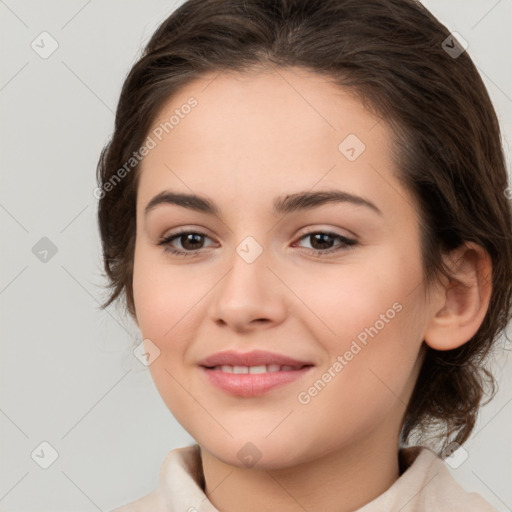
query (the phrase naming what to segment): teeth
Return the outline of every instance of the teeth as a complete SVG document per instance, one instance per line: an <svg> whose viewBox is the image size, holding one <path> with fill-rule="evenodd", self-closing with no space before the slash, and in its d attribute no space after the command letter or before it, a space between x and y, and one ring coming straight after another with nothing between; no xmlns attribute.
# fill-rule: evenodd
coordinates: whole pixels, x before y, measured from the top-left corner
<svg viewBox="0 0 512 512"><path fill-rule="evenodd" d="M259 374L268 372L267 371L267 369L265 365L260 365L262 366L258 366L248 367L248 373L255 374Z"/></svg>
<svg viewBox="0 0 512 512"><path fill-rule="evenodd" d="M227 365L217 366L212 369L215 370L219 370L227 373L242 374L249 374L247 373L256 374L269 373L281 371L285 371L296 370L300 368L286 365L270 364L271 365L250 366L252 367L244 366L237 366Z"/></svg>

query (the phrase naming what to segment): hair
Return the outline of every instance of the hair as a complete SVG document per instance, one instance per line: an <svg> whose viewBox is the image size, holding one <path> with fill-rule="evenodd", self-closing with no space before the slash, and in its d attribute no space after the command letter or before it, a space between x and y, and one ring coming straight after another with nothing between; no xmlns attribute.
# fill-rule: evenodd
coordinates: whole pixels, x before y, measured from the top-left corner
<svg viewBox="0 0 512 512"><path fill-rule="evenodd" d="M136 226L136 203L139 174L137 165L113 186L105 187L141 146L161 108L183 87L208 73L259 71L271 65L278 67L296 66L322 75L358 97L368 110L383 118L394 138L393 154L400 182L414 195L421 221L421 247L425 281L428 285L450 273L441 256L470 240L487 250L492 262L492 294L486 315L476 334L459 348L440 352L428 347L404 417L400 440L405 445L413 433L425 440L429 433L434 441L463 443L473 430L480 405L488 390L494 395L497 382L485 365L488 353L511 319L512 259L512 217L506 168L497 116L483 82L467 52L451 38L450 31L416 0L187 0L158 27L124 81L117 108L113 135L102 151L96 170L99 190L98 219L110 298L100 307L105 308L122 296L129 314L136 319L132 284ZM446 41L461 53L449 54Z"/></svg>

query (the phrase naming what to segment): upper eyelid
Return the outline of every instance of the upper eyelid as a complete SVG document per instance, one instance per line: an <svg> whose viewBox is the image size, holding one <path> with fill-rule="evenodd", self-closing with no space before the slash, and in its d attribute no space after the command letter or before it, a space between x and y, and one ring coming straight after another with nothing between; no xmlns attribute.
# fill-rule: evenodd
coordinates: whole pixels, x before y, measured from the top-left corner
<svg viewBox="0 0 512 512"><path fill-rule="evenodd" d="M295 236L298 238L302 238L303 236L318 233L328 233L337 236L358 240L358 236L345 228L346 233L338 233L337 230L342 228L321 227L307 226L299 231L299 233Z"/></svg>

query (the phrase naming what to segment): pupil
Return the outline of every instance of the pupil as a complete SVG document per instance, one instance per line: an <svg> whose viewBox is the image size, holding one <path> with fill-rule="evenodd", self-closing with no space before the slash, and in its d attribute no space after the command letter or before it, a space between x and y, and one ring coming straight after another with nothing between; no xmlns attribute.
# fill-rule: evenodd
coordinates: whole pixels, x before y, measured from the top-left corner
<svg viewBox="0 0 512 512"><path fill-rule="evenodd" d="M330 238L331 235L325 234L314 234L316 235L311 235L313 236L313 240L316 242L320 241L320 245L326 245L324 244L330 245L327 241L326 243L325 237ZM324 249L327 247L323 246L325 247L319 247L319 249ZM312 243L313 247L315 247L315 243Z"/></svg>
<svg viewBox="0 0 512 512"><path fill-rule="evenodd" d="M194 249L197 248L193 246L194 241L192 241L192 247L187 247L187 245L191 239L191 238L195 238L195 243L200 242L203 235L197 234L189 234L184 236L185 240L185 243L182 242L183 247L190 249Z"/></svg>

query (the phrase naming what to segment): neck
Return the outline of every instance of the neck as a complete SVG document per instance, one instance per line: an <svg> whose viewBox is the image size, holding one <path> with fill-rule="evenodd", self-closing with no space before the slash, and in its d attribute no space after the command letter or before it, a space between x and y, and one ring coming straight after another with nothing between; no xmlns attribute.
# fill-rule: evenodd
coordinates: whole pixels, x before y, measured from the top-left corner
<svg viewBox="0 0 512 512"><path fill-rule="evenodd" d="M315 459L290 467L275 469L242 468L226 464L201 447L201 456L205 481L205 493L216 508L225 512L235 512L241 510L245 512L259 512L278 509L282 512L296 512L300 510L321 510L327 512L352 512L376 498L388 489L399 478L398 443L396 439L389 439L385 442L381 439L371 441L366 438L365 446L355 443L327 453Z"/></svg>

